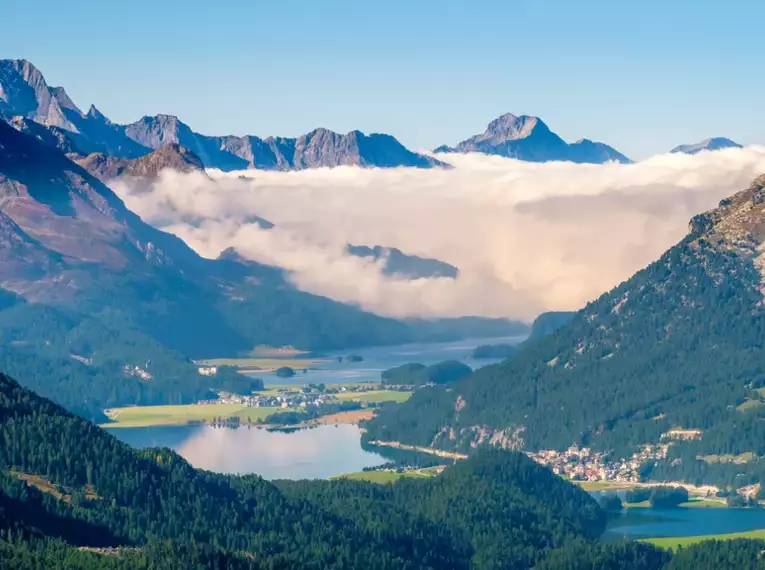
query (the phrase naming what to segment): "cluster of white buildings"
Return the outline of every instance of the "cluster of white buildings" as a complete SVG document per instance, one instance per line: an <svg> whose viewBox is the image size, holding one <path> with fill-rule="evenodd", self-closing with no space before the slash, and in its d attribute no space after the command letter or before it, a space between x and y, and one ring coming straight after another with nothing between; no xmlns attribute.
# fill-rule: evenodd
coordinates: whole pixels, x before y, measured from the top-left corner
<svg viewBox="0 0 765 570"><path fill-rule="evenodd" d="M143 380L151 380L153 376L149 371L136 365L124 365L124 372L126 376L135 376L140 378Z"/></svg>
<svg viewBox="0 0 765 570"><path fill-rule="evenodd" d="M275 394L266 394L240 395L221 392L217 400L202 401L198 404L237 404L252 407L264 407L289 409L310 406L316 406L327 403L335 400L334 396L317 392L304 392L298 389L293 390L280 390Z"/></svg>
<svg viewBox="0 0 765 570"><path fill-rule="evenodd" d="M625 459L610 460L604 452L594 452L591 448L585 447L571 446L566 451L544 450L533 452L527 452L528 456L538 463L549 466L557 474L578 481L599 481L638 482L640 466L645 462L666 457L667 445L645 445L640 451Z"/></svg>

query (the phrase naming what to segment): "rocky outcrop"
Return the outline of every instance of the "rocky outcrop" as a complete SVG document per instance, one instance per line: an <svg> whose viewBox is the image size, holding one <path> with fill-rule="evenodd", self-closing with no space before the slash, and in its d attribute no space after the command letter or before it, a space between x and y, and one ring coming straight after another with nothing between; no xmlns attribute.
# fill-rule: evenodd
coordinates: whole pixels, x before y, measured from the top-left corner
<svg viewBox="0 0 765 570"><path fill-rule="evenodd" d="M84 157L75 157L75 162L101 181L105 182L122 177L140 178L148 180L154 180L162 170L169 169L181 172L191 172L196 171L203 172L204 166L198 156L186 148L176 143L172 143L137 159L126 159L109 156L99 153L93 153Z"/></svg>

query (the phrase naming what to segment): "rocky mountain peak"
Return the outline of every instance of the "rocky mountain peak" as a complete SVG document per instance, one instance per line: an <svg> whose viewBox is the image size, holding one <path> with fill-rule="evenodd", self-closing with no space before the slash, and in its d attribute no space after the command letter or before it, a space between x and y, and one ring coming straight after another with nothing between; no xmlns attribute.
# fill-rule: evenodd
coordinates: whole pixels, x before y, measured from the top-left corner
<svg viewBox="0 0 765 570"><path fill-rule="evenodd" d="M60 107L71 111L82 117L85 115L82 112L73 101L63 87L59 86L50 88L50 91L52 95L57 101Z"/></svg>
<svg viewBox="0 0 765 570"><path fill-rule="evenodd" d="M510 113L506 113L490 122L484 134L493 141L517 140L529 137L538 125L545 130L549 131L546 125L537 117L524 115L516 116Z"/></svg>
<svg viewBox="0 0 765 570"><path fill-rule="evenodd" d="M601 164L610 162L631 163L627 157L608 145L583 138L572 144L567 143L555 133L538 117L525 115L516 116L509 112L491 121L484 132L462 141L454 147L443 145L435 149L435 153L448 152L475 152L534 162L561 161Z"/></svg>
<svg viewBox="0 0 765 570"><path fill-rule="evenodd" d="M743 146L730 139L723 137L711 137L697 143L680 145L672 149L670 152L673 153L696 154L702 151L710 151L721 150L727 148L741 148Z"/></svg>
<svg viewBox="0 0 765 570"><path fill-rule="evenodd" d="M179 143L181 134L181 128L186 126L175 116L161 114L153 116L144 116L138 121L125 127L125 134L130 138L142 145L150 148L155 149L168 144Z"/></svg>
<svg viewBox="0 0 765 570"><path fill-rule="evenodd" d="M22 60L0 60L0 100L4 105L12 110L11 114L24 116L42 124L61 127L77 133L75 125L67 118L55 93L47 84L42 74L30 61ZM71 103L67 95L66 100Z"/></svg>
<svg viewBox="0 0 765 570"><path fill-rule="evenodd" d="M107 124L111 124L111 121L92 104L91 105L86 116L90 119L94 120L98 122Z"/></svg>

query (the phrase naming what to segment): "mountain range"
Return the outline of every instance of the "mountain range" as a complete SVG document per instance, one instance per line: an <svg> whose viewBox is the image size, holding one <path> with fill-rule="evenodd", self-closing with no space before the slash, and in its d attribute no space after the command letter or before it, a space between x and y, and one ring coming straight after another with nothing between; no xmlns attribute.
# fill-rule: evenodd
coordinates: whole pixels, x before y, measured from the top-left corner
<svg viewBox="0 0 765 570"><path fill-rule="evenodd" d="M508 113L497 118L489 123L484 133L473 136L459 143L454 148L444 145L435 149L435 153L460 152L458 153L475 152L534 162L561 161L569 161L577 163L593 163L600 164L608 162L631 163L627 157L608 145L586 139L581 139L573 143L567 143L555 133L538 117L524 115L518 116Z"/></svg>
<svg viewBox="0 0 765 570"><path fill-rule="evenodd" d="M167 115L145 116L132 124L120 125L112 122L92 105L87 113L80 110L62 87L50 87L39 70L27 60L0 60L0 114L8 120L18 117L15 124L22 127L24 118L43 126L51 132L45 137L61 150L83 154L99 153L118 158L137 158L166 145L181 145L196 154L208 168L216 168L227 171L250 168L273 170L299 170L309 168L351 165L366 167L390 167L403 166L423 168L446 167L440 161L408 150L392 136L384 134L365 134L358 131L340 134L321 128L296 138L243 136L208 136L195 132L175 116Z"/></svg>
<svg viewBox="0 0 765 570"><path fill-rule="evenodd" d="M385 168L397 167L448 168L447 164L431 156L410 151L389 134L365 134L356 130L343 135L321 127L299 137L211 136L196 132L176 116L165 114L145 116L131 124L114 124L93 105L84 113L62 87L51 87L37 68L27 60L0 60L0 116L20 130L68 154L84 157L95 153L116 159L136 159L167 145L177 145L196 155L205 167L229 171L249 168L284 171L348 165ZM607 144L583 138L568 144L537 117L507 113L491 121L484 132L469 138L453 146L443 145L435 149L435 153L476 152L534 162L561 161L600 164L609 162L630 163L630 159ZM729 139L713 138L696 144L677 146L672 152L696 153L703 149L712 150L739 146ZM116 168L110 165L99 170L106 173Z"/></svg>
<svg viewBox="0 0 765 570"><path fill-rule="evenodd" d="M746 189L721 202L718 208L692 218L687 236L650 265L582 309L555 332L523 347L517 355L501 364L485 367L449 387L418 391L407 403L382 411L365 427L371 439L466 451L489 443L512 449L564 449L573 444L613 452L616 457L628 457L645 444L658 444L674 429L690 430L702 436L670 446L669 460L655 465L654 475L672 480L690 480L743 485L765 480L765 408L765 313L762 250L765 239L765 176L761 176ZM702 458L723 456L752 458L736 463L708 463Z"/></svg>

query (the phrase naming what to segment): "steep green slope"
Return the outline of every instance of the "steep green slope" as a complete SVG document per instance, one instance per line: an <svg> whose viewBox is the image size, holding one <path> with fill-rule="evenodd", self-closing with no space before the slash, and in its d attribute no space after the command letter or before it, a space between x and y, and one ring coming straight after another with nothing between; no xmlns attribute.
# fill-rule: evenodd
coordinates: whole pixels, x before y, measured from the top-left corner
<svg viewBox="0 0 765 570"><path fill-rule="evenodd" d="M253 554L258 568L468 569L495 568L541 560L549 549L561 546L568 540L594 538L603 530L604 514L591 497L520 454L501 452L480 454L447 470L442 477L388 489L364 482L302 482L278 487L255 476L230 477L192 469L183 459L166 449L135 451L97 427L25 389L4 375L0 379L0 555L31 563L37 556L45 560L71 555L85 566L89 555L74 553L69 547L133 547L137 567L166 541L174 541L159 557L179 549L191 560L221 560L217 567L246 568L243 553Z"/></svg>
<svg viewBox="0 0 765 570"><path fill-rule="evenodd" d="M692 219L690 235L652 264L587 306L557 332L533 344L505 363L484 368L451 387L419 391L405 404L384 410L368 426L369 438L461 449L490 442L508 448L565 448L574 443L627 452L636 445L656 441L673 426L709 430L742 420L737 406L753 395L753 390L765 384L765 323L758 254L765 237L765 177L756 180L750 188L721 203L720 208Z"/></svg>
<svg viewBox="0 0 765 570"><path fill-rule="evenodd" d="M451 535L465 539L464 549L473 553L472 568L527 568L543 558L550 549L562 547L568 540L577 537L597 538L605 528L605 515L588 495L520 454L495 451L479 454L470 460L455 464L438 477L431 479L404 478L393 485L375 485L347 479L317 482L280 482L279 486L289 495L307 498L310 502L344 518L352 520L357 527L375 533L388 523L391 516L404 517L410 526L426 520L431 528L451 530Z"/></svg>

